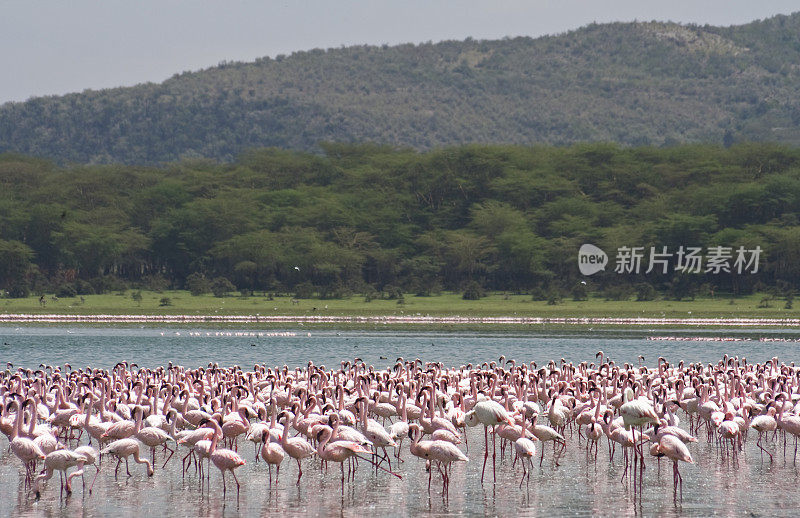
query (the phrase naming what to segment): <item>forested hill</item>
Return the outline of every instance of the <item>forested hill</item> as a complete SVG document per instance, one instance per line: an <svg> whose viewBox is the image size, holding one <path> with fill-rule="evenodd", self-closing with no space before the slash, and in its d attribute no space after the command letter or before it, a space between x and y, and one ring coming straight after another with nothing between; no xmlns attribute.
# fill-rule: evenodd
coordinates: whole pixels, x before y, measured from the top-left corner
<svg viewBox="0 0 800 518"><path fill-rule="evenodd" d="M800 12L734 27L688 26L657 22L597 24L556 36L377 47L367 46L307 51L249 63L225 63L207 70L176 75L162 83L34 99L0 106L0 150L54 159L59 162L152 164L189 157L203 157L231 161L248 148L268 146L318 152L318 142L374 142L422 150L466 143L567 144L584 141L610 141L632 146L703 142L772 141L800 145Z"/></svg>

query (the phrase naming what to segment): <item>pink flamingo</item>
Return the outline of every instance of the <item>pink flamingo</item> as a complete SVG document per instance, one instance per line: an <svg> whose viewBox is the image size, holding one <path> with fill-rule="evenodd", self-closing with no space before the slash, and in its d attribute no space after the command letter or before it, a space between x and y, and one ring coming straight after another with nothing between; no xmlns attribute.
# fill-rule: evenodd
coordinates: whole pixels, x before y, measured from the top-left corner
<svg viewBox="0 0 800 518"><path fill-rule="evenodd" d="M494 429L498 424L505 423L511 425L515 425L514 421L507 413L504 407L495 401L491 400L478 401L470 411L465 414L465 420L466 424L473 427L479 424L483 424L485 432L485 450L481 481L483 484L486 464L488 457L488 429L491 425L493 433L493 468L494 482L496 482L496 453Z"/></svg>
<svg viewBox="0 0 800 518"><path fill-rule="evenodd" d="M301 460L310 457L316 453L315 449L304 439L300 437L289 437L290 430L288 420L290 415L286 412L282 412L278 417L278 422L285 421L281 423L283 426L283 432L281 441L281 445L285 452L297 461L298 467L298 478L296 484L299 485L302 474ZM297 415L295 415L295 420L297 419Z"/></svg>
<svg viewBox="0 0 800 518"><path fill-rule="evenodd" d="M764 448L761 444L764 433L774 432L777 428L777 421L775 417L776 410L772 401L767 404L767 414L764 414L757 416L751 420L750 427L758 431L758 439L756 444L762 452L761 455L763 461L763 452L766 452L769 456L772 463L773 457L771 453Z"/></svg>
<svg viewBox="0 0 800 518"><path fill-rule="evenodd" d="M673 470L674 490L676 495L680 483L680 493L682 499L682 478L678 469L678 461L683 461L689 463L694 463L689 451L685 444L679 439L672 435L664 435L659 441L654 449L657 454L661 454L669 458L673 461Z"/></svg>
<svg viewBox="0 0 800 518"><path fill-rule="evenodd" d="M280 443L270 441L270 430L267 429L262 432L262 445L260 450L260 454L263 460L267 462L269 469L269 485L272 486L272 466L275 465L277 469L276 470L275 483L277 484L279 474L280 466L285 456L285 453Z"/></svg>
<svg viewBox="0 0 800 518"><path fill-rule="evenodd" d="M45 455L32 439L23 435L22 426L22 420L25 407L34 400L28 399L20 406L18 400L14 400L10 403L16 410L15 426L10 444L10 449L23 463L26 469L25 487L29 487L32 483L32 480L36 462L45 459ZM35 414L30 418L35 421Z"/></svg>
<svg viewBox="0 0 800 518"><path fill-rule="evenodd" d="M221 471L223 482L223 497L226 493L225 472L229 470L237 485L237 499L240 491L240 486L234 470L239 467L245 465L245 460L234 451L229 449L217 449L217 442L222 435L222 429L214 419L201 422L201 426L210 423L216 432L211 439L210 454L210 461Z"/></svg>
<svg viewBox="0 0 800 518"><path fill-rule="evenodd" d="M84 457L84 460L77 463L78 470L69 475L68 482L73 478L79 475L83 478L85 464L94 465L96 471L95 475L90 486L89 492L91 495L94 484L99 473L99 467L97 466L98 452L93 447L86 445L75 448L74 452ZM83 487L85 491L85 481Z"/></svg>
<svg viewBox="0 0 800 518"><path fill-rule="evenodd" d="M110 454L118 457L118 462L115 468L115 480L117 477L118 469L124 457L126 464L126 471L129 477L131 476L128 464L128 457L132 456L136 463L145 464L148 476L153 476L153 468L149 461L140 457L140 444L137 440L129 438L115 440L105 447L101 452L103 454Z"/></svg>
<svg viewBox="0 0 800 518"><path fill-rule="evenodd" d="M45 472L36 477L33 490L35 494L35 498L38 500L40 496L40 483L51 478L56 470L65 473L68 469L86 461L85 456L70 450L62 449L50 453L44 458ZM66 491L68 495L72 493L71 484L70 485L71 478L66 478ZM65 487L63 478L61 481L61 493L63 493Z"/></svg>
<svg viewBox="0 0 800 518"><path fill-rule="evenodd" d="M533 440L538 440L535 436L531 436L532 439L527 437L528 433L527 434L526 420L523 418L522 431L521 436L515 440L514 445L516 456L518 457L523 468L523 474L520 483L520 489L527 474L528 484L529 482L530 473L533 469L532 459L536 454L536 446Z"/></svg>
<svg viewBox="0 0 800 518"><path fill-rule="evenodd" d="M372 454L372 451L353 441L339 440L332 442L330 440L333 434L333 429L328 426L323 426L317 435L318 445L316 451L319 457L325 461L335 462L340 463L342 491L344 490L344 482L345 478L343 464L345 460L360 453Z"/></svg>
<svg viewBox="0 0 800 518"><path fill-rule="evenodd" d="M428 457L433 461L437 461L443 480L443 494L449 494L450 472L452 462L467 462L469 459L456 445L449 441L437 440L433 440L428 448Z"/></svg>

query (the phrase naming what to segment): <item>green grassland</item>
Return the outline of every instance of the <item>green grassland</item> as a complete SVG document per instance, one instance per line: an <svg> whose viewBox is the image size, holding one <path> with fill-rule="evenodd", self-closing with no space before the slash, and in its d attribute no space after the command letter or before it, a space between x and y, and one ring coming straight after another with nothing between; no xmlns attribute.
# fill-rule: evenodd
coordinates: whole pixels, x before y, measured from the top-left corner
<svg viewBox="0 0 800 518"><path fill-rule="evenodd" d="M196 315L278 315L302 316L309 315L354 316L404 315L493 317L500 316L562 318L566 317L737 318L753 317L770 318L800 318L800 308L787 309L785 300L778 298L766 301L764 294L736 297L698 298L694 300L613 301L591 297L585 301L564 300L554 306L544 301L532 301L530 295L511 295L495 293L474 301L463 300L459 294L449 293L427 297L406 295L402 301L378 299L366 302L362 295L343 299L294 299L290 297L238 296L217 297L210 295L192 296L188 291L141 292L141 301L133 300L132 291L56 299L48 295L45 306L40 305L38 297L0 300L0 313L53 314L91 315L95 314Z"/></svg>

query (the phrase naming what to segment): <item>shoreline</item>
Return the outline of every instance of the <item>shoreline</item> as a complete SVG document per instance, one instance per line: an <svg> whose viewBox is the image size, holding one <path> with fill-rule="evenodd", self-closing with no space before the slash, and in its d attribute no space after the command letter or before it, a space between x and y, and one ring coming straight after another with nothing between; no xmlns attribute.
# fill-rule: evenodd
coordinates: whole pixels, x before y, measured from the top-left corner
<svg viewBox="0 0 800 518"><path fill-rule="evenodd" d="M752 328L756 327L785 328L800 328L800 318L760 318L756 317L724 318L614 317L517 317L509 316L495 317L382 315L372 316L361 316L235 315L154 315L110 314L83 315L69 314L20 314L0 314L0 323L16 323L133 324L179 324L188 323L243 324L350 325L436 325L524 326L535 325L582 326L630 326L635 327L652 326Z"/></svg>

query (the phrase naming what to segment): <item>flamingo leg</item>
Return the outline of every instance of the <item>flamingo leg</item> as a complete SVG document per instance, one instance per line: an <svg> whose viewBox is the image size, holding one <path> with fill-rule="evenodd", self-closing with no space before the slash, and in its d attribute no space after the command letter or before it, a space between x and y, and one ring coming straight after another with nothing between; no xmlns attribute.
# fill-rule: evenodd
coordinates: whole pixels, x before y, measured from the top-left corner
<svg viewBox="0 0 800 518"><path fill-rule="evenodd" d="M169 456L166 459L162 467L162 469L164 469L170 459L171 459L175 452L175 450L166 447L166 445L165 444L165 448L169 450L171 452Z"/></svg>
<svg viewBox="0 0 800 518"><path fill-rule="evenodd" d="M488 428L485 424L484 426L485 432L485 451L484 460L481 479L481 483L483 484L484 478L485 469L487 460L488 460Z"/></svg>
<svg viewBox="0 0 800 518"><path fill-rule="evenodd" d="M94 484L99 473L99 469L100 468L96 467L96 473L90 486L89 492L91 495L93 488Z"/></svg>
<svg viewBox="0 0 800 518"><path fill-rule="evenodd" d="M495 426L493 426L492 428L493 436L492 434L493 440L493 452L492 456L493 460L493 482L496 483L496 437Z"/></svg>
<svg viewBox="0 0 800 518"><path fill-rule="evenodd" d="M236 483L237 487L237 499L238 501L240 490L240 485L237 477L236 476L234 471L232 470L231 469L231 473Z"/></svg>

